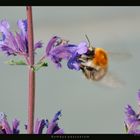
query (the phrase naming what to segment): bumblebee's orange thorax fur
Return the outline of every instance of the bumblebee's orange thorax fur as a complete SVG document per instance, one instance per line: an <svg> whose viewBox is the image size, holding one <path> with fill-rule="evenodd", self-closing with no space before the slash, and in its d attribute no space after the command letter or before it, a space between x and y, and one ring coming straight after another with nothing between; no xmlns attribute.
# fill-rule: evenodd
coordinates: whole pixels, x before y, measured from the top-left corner
<svg viewBox="0 0 140 140"><path fill-rule="evenodd" d="M108 66L108 58L107 53L104 49L100 48L95 48L95 55L94 53L93 63L98 66L102 66L100 67L104 68Z"/></svg>

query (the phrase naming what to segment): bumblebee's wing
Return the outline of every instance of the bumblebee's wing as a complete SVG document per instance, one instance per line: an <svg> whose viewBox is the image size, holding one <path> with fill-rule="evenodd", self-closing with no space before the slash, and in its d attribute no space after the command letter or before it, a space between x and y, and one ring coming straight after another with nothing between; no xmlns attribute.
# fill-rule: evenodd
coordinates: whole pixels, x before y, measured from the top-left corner
<svg viewBox="0 0 140 140"><path fill-rule="evenodd" d="M126 83L117 76L117 75L110 72L106 72L108 73L99 81L98 80L99 84L100 84L107 87L114 88L120 88L124 86L125 84Z"/></svg>
<svg viewBox="0 0 140 140"><path fill-rule="evenodd" d="M120 61L124 62L122 61L127 61L131 59L132 57L132 53L130 52L131 51L123 47L120 51L119 47L118 49L113 48L113 51L112 49L108 50L107 51L108 55L111 61L112 59L114 62L114 60L118 62L122 62Z"/></svg>

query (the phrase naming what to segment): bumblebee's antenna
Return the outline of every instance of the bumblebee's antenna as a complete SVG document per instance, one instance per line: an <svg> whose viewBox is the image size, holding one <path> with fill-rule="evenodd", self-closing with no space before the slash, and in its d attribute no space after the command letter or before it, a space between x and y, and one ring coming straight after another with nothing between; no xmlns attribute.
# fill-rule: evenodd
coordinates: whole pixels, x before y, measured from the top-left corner
<svg viewBox="0 0 140 140"><path fill-rule="evenodd" d="M89 44L89 48L91 44L89 39L87 35L85 33L85 36Z"/></svg>
<svg viewBox="0 0 140 140"><path fill-rule="evenodd" d="M85 33L85 36L89 44L89 50L91 50L92 51L94 47L91 46L91 43L87 35Z"/></svg>

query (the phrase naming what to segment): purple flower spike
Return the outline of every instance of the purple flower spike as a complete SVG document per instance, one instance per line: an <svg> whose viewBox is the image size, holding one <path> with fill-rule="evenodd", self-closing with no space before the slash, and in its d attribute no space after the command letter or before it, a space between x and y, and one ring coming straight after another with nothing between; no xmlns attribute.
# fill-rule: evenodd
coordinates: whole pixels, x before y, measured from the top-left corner
<svg viewBox="0 0 140 140"><path fill-rule="evenodd" d="M126 114L125 118L126 116L125 122L127 133L132 134L140 134L140 130L138 128L140 125L140 112L136 113L132 108L130 105L126 105L128 106L125 108L125 116ZM138 92L138 105L140 101L140 89Z"/></svg>
<svg viewBox="0 0 140 140"><path fill-rule="evenodd" d="M1 39L0 40L0 50L5 53L5 54L9 56L10 55L14 55L14 56L18 55L23 56L27 58L28 58L28 48L27 31L27 21L26 19L24 20L18 20L17 24L19 29L19 32L16 32L15 35L10 31L10 26L8 22L9 21L3 20L1 21L0 24ZM34 49L35 51L38 48L42 48L42 46L43 46L41 42L40 41L36 43L35 42Z"/></svg>
<svg viewBox="0 0 140 140"><path fill-rule="evenodd" d="M127 126L131 126L131 124L136 122L137 121L138 121L137 115L130 105L129 105L125 108L127 110L125 111L126 117L126 122Z"/></svg>
<svg viewBox="0 0 140 140"><path fill-rule="evenodd" d="M12 125L12 130L8 122L7 117L3 112L0 112L0 133L3 134L19 134L18 125L19 127L19 121L16 119L14 119Z"/></svg>
<svg viewBox="0 0 140 140"><path fill-rule="evenodd" d="M44 127L46 130L47 128L46 133L47 134L64 134L64 133L63 129L59 128L57 121L61 115L61 111L58 111L54 116L52 120L51 119L50 124L48 120L42 119L39 120L37 117L34 128L34 134L43 134ZM12 123L12 127L11 128L8 122L7 117L3 112L0 112L0 134L19 134L20 132L20 130L18 128L20 123L19 120L15 119L14 119ZM27 131L27 127L28 127L26 123L25 128Z"/></svg>
<svg viewBox="0 0 140 140"><path fill-rule="evenodd" d="M34 135L35 134L42 134L43 132L44 127L45 129L45 120L42 119L42 120L37 119L35 125Z"/></svg>
<svg viewBox="0 0 140 140"><path fill-rule="evenodd" d="M79 63L78 57L82 54L86 53L88 49L87 44L86 42L82 42L78 45L73 44L69 44L68 42L64 40L59 37L56 36L52 38L49 42L46 49L46 57L49 57L54 64L56 64L57 67L61 67L62 66L61 63L62 60L66 60L68 61L67 64L68 68L71 69L80 70L80 61Z"/></svg>
<svg viewBox="0 0 140 140"><path fill-rule="evenodd" d="M1 122L2 128L3 129L4 129L7 135L8 134L13 134L13 133L7 120L5 119Z"/></svg>
<svg viewBox="0 0 140 140"><path fill-rule="evenodd" d="M58 111L54 116L52 120L50 122L47 120L41 119L40 121L37 117L35 124L34 130L34 134L43 134L43 132L44 128L48 129L46 130L46 134L64 134L64 133L63 129L59 128L57 121L61 115L61 111ZM25 128L27 131L27 127L28 127L26 123Z"/></svg>
<svg viewBox="0 0 140 140"><path fill-rule="evenodd" d="M59 120L59 116L61 116L61 111L58 111L55 115L54 117L48 125L47 132L47 134L63 134L64 133L62 128L61 130L58 125L57 120Z"/></svg>

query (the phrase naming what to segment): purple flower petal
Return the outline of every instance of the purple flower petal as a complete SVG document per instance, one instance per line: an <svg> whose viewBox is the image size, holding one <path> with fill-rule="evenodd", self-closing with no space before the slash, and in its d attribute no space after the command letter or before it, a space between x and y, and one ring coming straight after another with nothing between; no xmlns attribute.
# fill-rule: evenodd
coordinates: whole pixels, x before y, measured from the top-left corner
<svg viewBox="0 0 140 140"><path fill-rule="evenodd" d="M8 55L16 55L15 51L11 48L7 46L3 45L4 46L1 46L0 50L4 52Z"/></svg>
<svg viewBox="0 0 140 140"><path fill-rule="evenodd" d="M19 130L18 127L20 122L16 119L15 118L12 124L13 130L13 134L19 134Z"/></svg>
<svg viewBox="0 0 140 140"><path fill-rule="evenodd" d="M7 27L8 27L8 22L6 21L2 22L4 21L1 21L0 26L0 30L2 33L4 37L3 36L3 40L1 40L0 45L0 47L4 47L0 50L5 51L6 51L6 52L8 55L15 54L16 50L17 49L18 49L15 39L13 35L9 30ZM11 50L15 52L13 53L14 52L9 52L9 50ZM6 47L7 45L7 49L4 49L5 47L5 45ZM10 49L8 49L8 48L12 48Z"/></svg>
<svg viewBox="0 0 140 140"><path fill-rule="evenodd" d="M138 116L137 115L130 105L127 105L126 109L125 107L126 120L126 124L130 125L134 122L138 121Z"/></svg>
<svg viewBox="0 0 140 140"><path fill-rule="evenodd" d="M19 50L18 45L14 36L11 32L9 32L9 36L7 36L7 42L8 42L10 47L14 49L14 50L18 52Z"/></svg>
<svg viewBox="0 0 140 140"><path fill-rule="evenodd" d="M55 123L57 122L50 122L47 130L47 134L52 134L59 130L59 128L57 124Z"/></svg>
<svg viewBox="0 0 140 140"><path fill-rule="evenodd" d="M58 127L57 120L59 120L59 116L61 116L61 111L58 111L55 115L51 122L48 124L47 134L53 134L59 130L61 128Z"/></svg>
<svg viewBox="0 0 140 140"><path fill-rule="evenodd" d="M52 121L55 122L60 119L58 118L62 115L61 110L57 112L54 117Z"/></svg>
<svg viewBox="0 0 140 140"><path fill-rule="evenodd" d="M8 122L5 118L1 123L2 126L6 132L6 134L12 134L12 131Z"/></svg>
<svg viewBox="0 0 140 140"><path fill-rule="evenodd" d="M72 54L70 58L67 63L68 68L71 69L78 70L76 71L80 70L80 63L78 59L79 55L86 53L88 49L87 46L86 42L82 42L76 47L75 48L75 49Z"/></svg>
<svg viewBox="0 0 140 140"><path fill-rule="evenodd" d="M1 20L1 23L0 24L4 26L5 28L9 29L10 27L9 22L8 24L7 20Z"/></svg>
<svg viewBox="0 0 140 140"><path fill-rule="evenodd" d="M2 112L0 112L0 122L1 122L5 119L7 118L6 114Z"/></svg>
<svg viewBox="0 0 140 140"><path fill-rule="evenodd" d="M0 45L1 44L3 44L5 39L6 39L6 37L4 33L1 33Z"/></svg>
<svg viewBox="0 0 140 140"><path fill-rule="evenodd" d="M140 121L136 121L132 123L130 123L132 124L128 126L128 133L130 133L136 130L139 130L137 128L139 127L140 123Z"/></svg>
<svg viewBox="0 0 140 140"><path fill-rule="evenodd" d="M39 48L42 48L43 46L41 41L40 41L36 43L34 47L34 51L35 50Z"/></svg>
<svg viewBox="0 0 140 140"><path fill-rule="evenodd" d="M5 20L1 20L0 23L0 30L6 37L9 33L9 27L10 27L9 23Z"/></svg>
<svg viewBox="0 0 140 140"><path fill-rule="evenodd" d="M131 134L140 134L140 128L139 130L140 122L140 112L136 113L132 108L130 105L127 105L126 109L125 107L125 113L126 117L125 115L126 118L125 123L127 130L128 133ZM140 102L140 89L138 92L138 105Z"/></svg>
<svg viewBox="0 0 140 140"><path fill-rule="evenodd" d="M77 50L78 55L79 54L83 54L86 53L88 49L87 44L86 42L82 42L78 45Z"/></svg>
<svg viewBox="0 0 140 140"><path fill-rule="evenodd" d="M43 130L45 126L45 120L43 119L41 120L37 119L35 125L34 135L35 134L42 134Z"/></svg>
<svg viewBox="0 0 140 140"><path fill-rule="evenodd" d="M132 130L127 133L129 134L140 134L140 130L136 129L137 130Z"/></svg>
<svg viewBox="0 0 140 140"><path fill-rule="evenodd" d="M59 37L55 36L53 37L52 37L48 44L46 48L46 54L48 57L50 50L53 48L51 47L55 47L53 46L55 42L56 42Z"/></svg>
<svg viewBox="0 0 140 140"><path fill-rule="evenodd" d="M124 109L127 110L124 112L128 115L132 115L135 116L137 114L135 112L130 105L126 105L128 106Z"/></svg>
<svg viewBox="0 0 140 140"><path fill-rule="evenodd" d="M17 24L19 28L20 29L23 36L26 36L27 32L27 20L26 19L24 20L18 20Z"/></svg>
<svg viewBox="0 0 140 140"><path fill-rule="evenodd" d="M28 54L28 46L25 39L24 41L22 37L19 33L16 33L16 39L19 49L20 52L23 52Z"/></svg>
<svg viewBox="0 0 140 140"><path fill-rule="evenodd" d="M74 54L73 55L68 61L67 64L68 68L73 70L73 69L78 71L79 69L80 71L80 66L77 59L78 53Z"/></svg>

